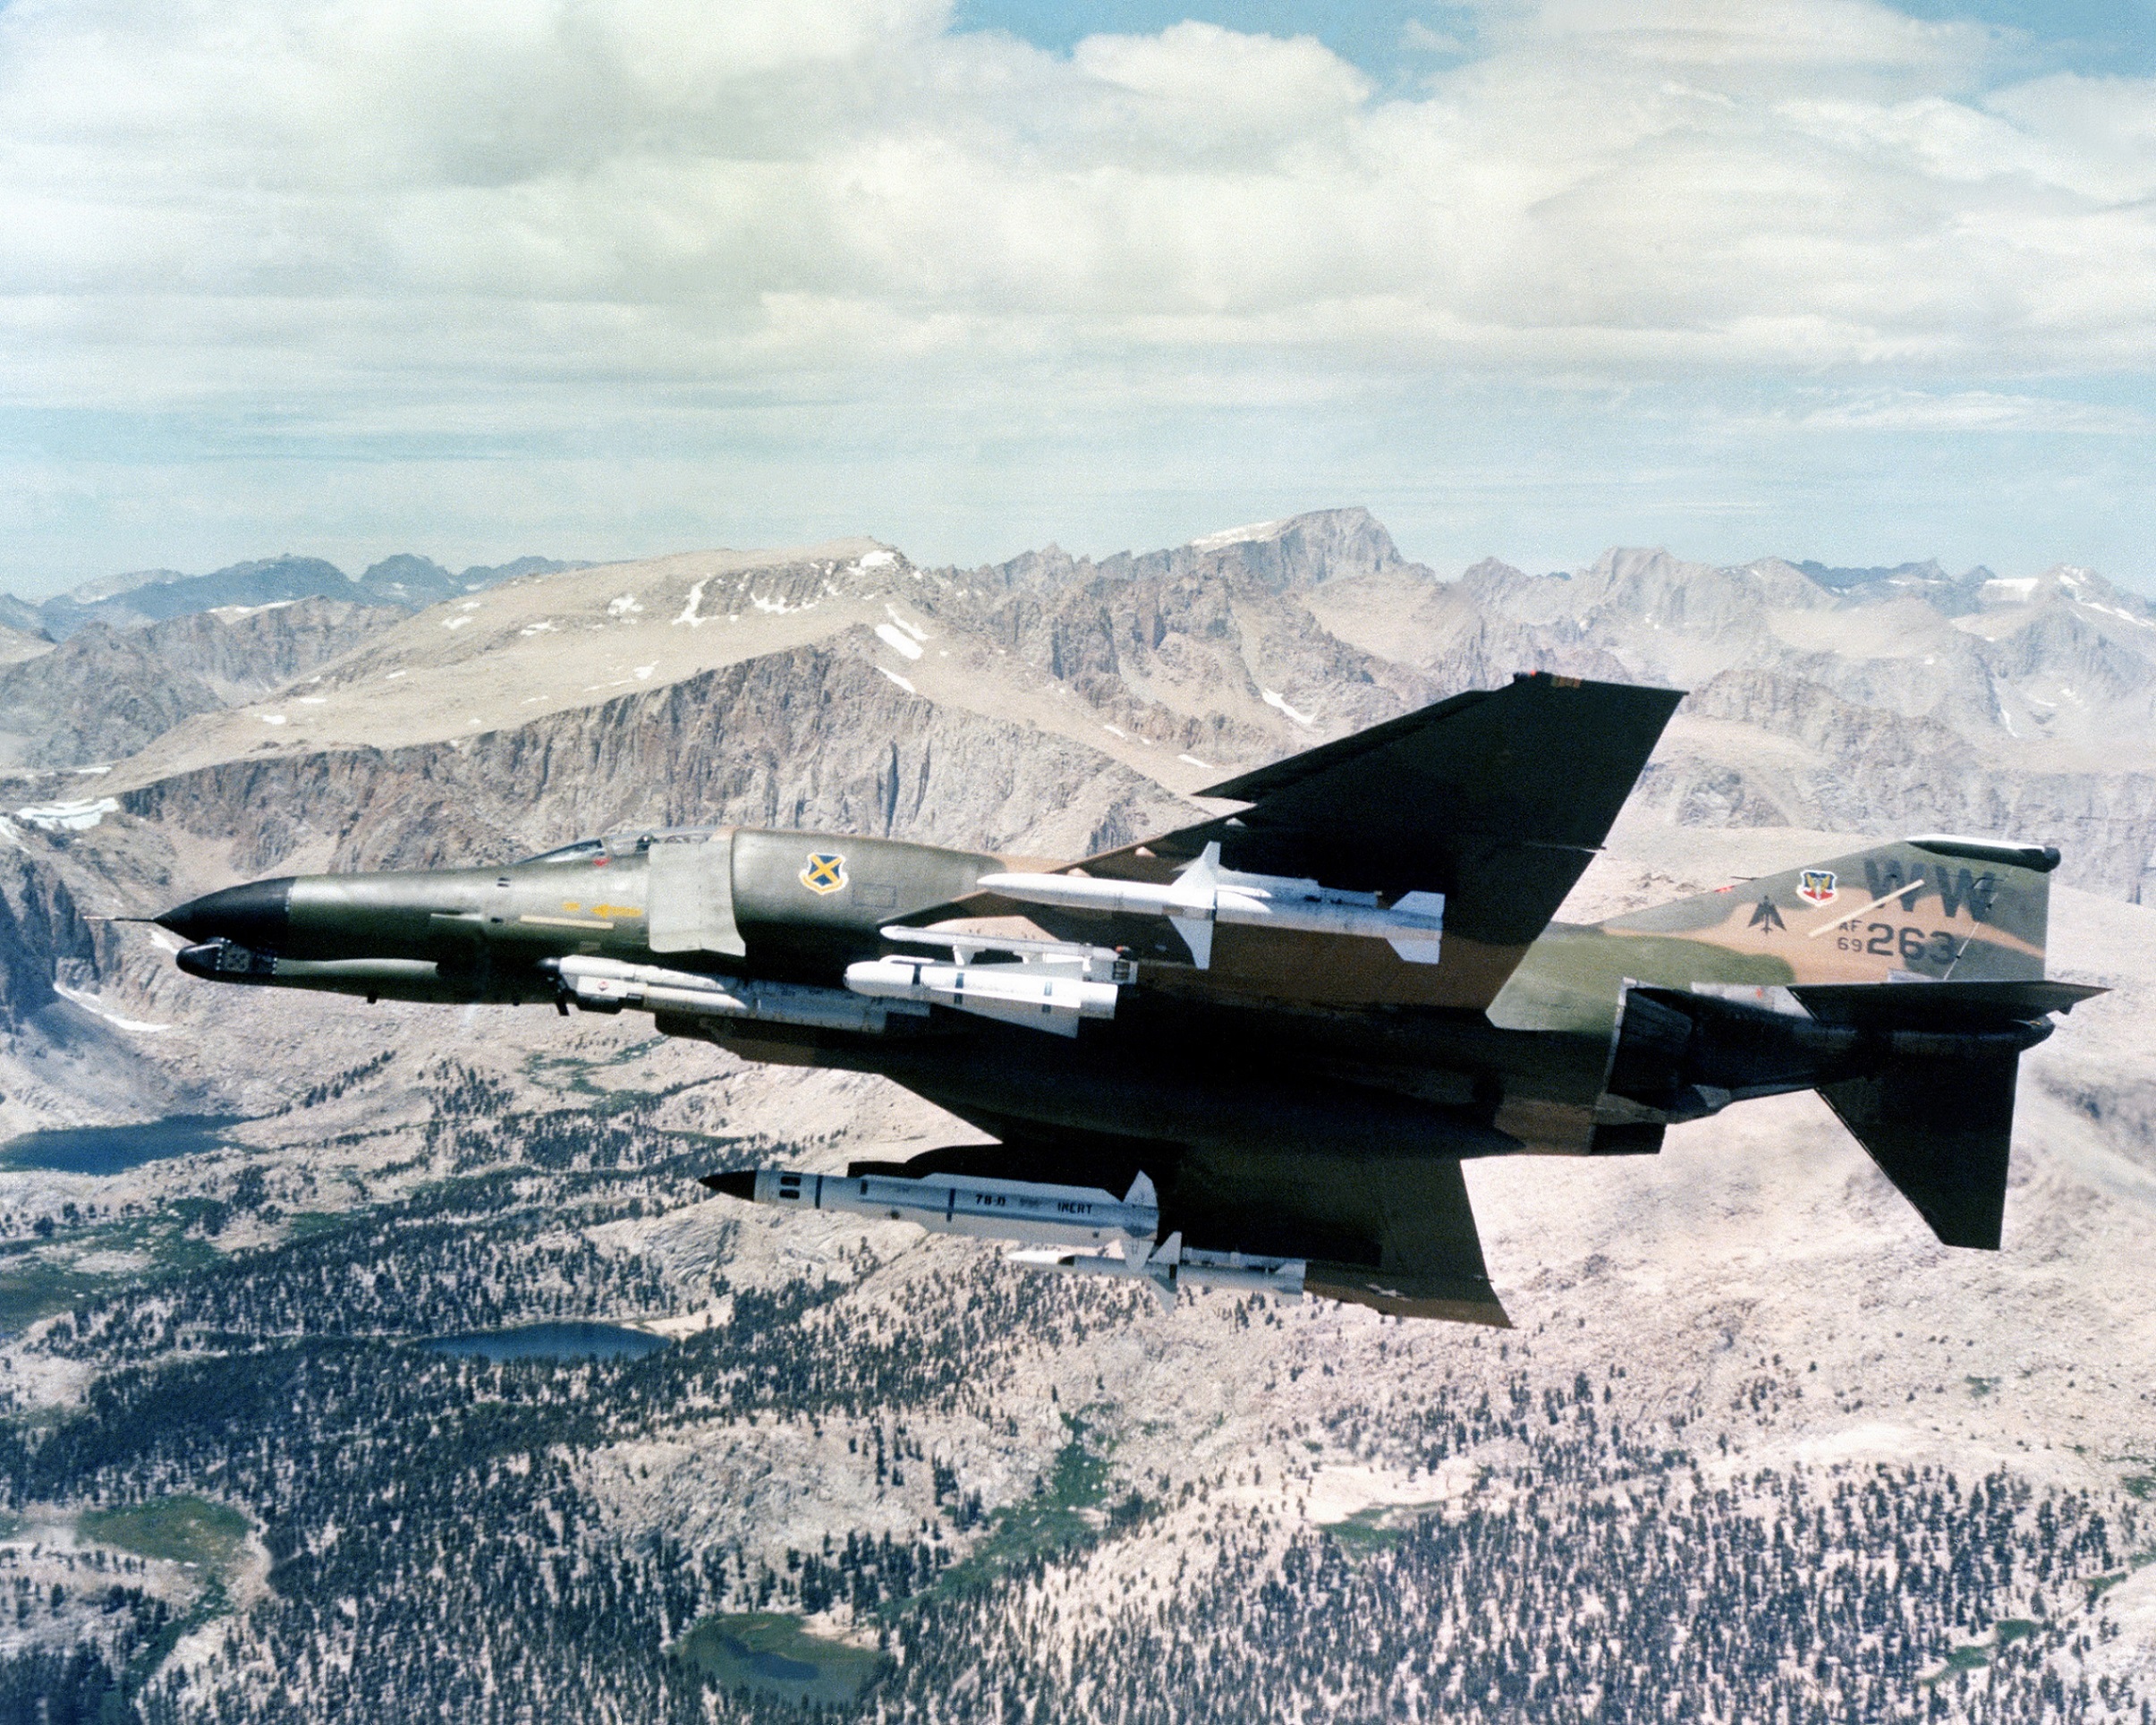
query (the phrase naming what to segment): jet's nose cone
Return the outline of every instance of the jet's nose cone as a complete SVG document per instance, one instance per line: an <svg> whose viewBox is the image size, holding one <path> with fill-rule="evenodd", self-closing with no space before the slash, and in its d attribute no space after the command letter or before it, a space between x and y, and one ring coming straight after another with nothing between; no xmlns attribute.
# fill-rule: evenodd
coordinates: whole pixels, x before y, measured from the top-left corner
<svg viewBox="0 0 2156 1725"><path fill-rule="evenodd" d="M287 925L293 876L252 882L208 894L175 907L157 919L161 925L193 944L223 939L256 950L274 950L280 945Z"/></svg>

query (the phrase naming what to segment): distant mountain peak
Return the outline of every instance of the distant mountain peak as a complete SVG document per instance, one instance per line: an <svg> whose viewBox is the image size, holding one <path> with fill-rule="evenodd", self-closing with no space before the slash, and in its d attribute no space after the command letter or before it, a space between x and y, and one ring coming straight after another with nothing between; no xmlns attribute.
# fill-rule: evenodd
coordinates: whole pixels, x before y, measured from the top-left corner
<svg viewBox="0 0 2156 1725"><path fill-rule="evenodd" d="M248 560L199 576L165 569L101 578L35 607L0 594L0 625L62 642L94 622L126 631L181 616L318 599L416 610L519 576L588 567L584 565L529 556L496 567L473 566L456 576L431 559L413 553L397 553L371 565L356 580L326 559L284 553L274 557Z"/></svg>
<svg viewBox="0 0 2156 1725"><path fill-rule="evenodd" d="M1983 582L1990 578L1990 571L1978 568L1958 577L1950 575L1936 557L1889 565L1846 566L1827 565L1815 560L1765 559L1795 570L1813 584L1838 598L1859 603L1880 603L1908 597L1921 599L1948 617L1976 610Z"/></svg>
<svg viewBox="0 0 2156 1725"><path fill-rule="evenodd" d="M531 575L572 572L593 566L588 560L562 560L528 554L498 565L473 565L466 567L454 578L461 591L470 591Z"/></svg>
<svg viewBox="0 0 2156 1725"><path fill-rule="evenodd" d="M1188 542L1188 548L1194 551L1218 550L1235 544L1259 542L1277 539L1287 522L1280 519L1229 529L1201 536Z"/></svg>
<svg viewBox="0 0 2156 1725"><path fill-rule="evenodd" d="M386 579L400 578L409 574L430 576L446 580L451 578L447 570L429 558L412 553L395 554L369 566L359 579L364 581L379 577Z"/></svg>
<svg viewBox="0 0 2156 1725"><path fill-rule="evenodd" d="M1904 586L1931 583L1949 585L1953 581L1935 557L1920 562L1911 561L1890 566L1880 565L1860 567L1828 565L1814 560L1794 561L1792 565L1818 584L1831 591L1843 591L1867 585L1896 584Z"/></svg>
<svg viewBox="0 0 2156 1725"><path fill-rule="evenodd" d="M2156 608L2147 599L2123 591L2093 570L2061 563L2036 576L2003 578L1982 572L1987 577L1977 589L1979 605L1986 611L2026 608L2035 610L2049 606L2072 607L2147 627L2156 623Z"/></svg>
<svg viewBox="0 0 2156 1725"><path fill-rule="evenodd" d="M99 578L81 584L63 596L78 603L91 604L120 596L143 587L164 584L189 578L182 572L166 568L131 572Z"/></svg>
<svg viewBox="0 0 2156 1725"><path fill-rule="evenodd" d="M1353 506L1311 512L1219 531L1191 541L1180 552L1209 561L1234 558L1268 584L1282 587L1310 585L1330 580L1381 573L1404 566L1405 562L1389 533L1366 506Z"/></svg>

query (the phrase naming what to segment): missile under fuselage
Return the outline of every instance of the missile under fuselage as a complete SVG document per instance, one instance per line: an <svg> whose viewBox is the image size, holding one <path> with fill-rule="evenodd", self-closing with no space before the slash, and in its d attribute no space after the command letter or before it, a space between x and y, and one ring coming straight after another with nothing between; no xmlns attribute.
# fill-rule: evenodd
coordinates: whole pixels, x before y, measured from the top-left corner
<svg viewBox="0 0 2156 1725"><path fill-rule="evenodd" d="M1121 1201L1104 1189L953 1176L836 1176L766 1168L711 1177L704 1183L729 1196L782 1208L831 1211L913 1223L934 1231L983 1238L1087 1245L1122 1241L1151 1243L1159 1233L1159 1212L1150 1181L1142 1181Z"/></svg>
<svg viewBox="0 0 2156 1725"><path fill-rule="evenodd" d="M824 1211L912 1223L930 1231L1018 1244L1006 1261L1031 1269L1145 1282L1171 1306L1180 1285L1241 1288L1298 1298L1303 1293L1308 1267L1304 1260L1185 1248L1180 1232L1160 1240L1161 1214L1153 1184L1142 1173L1121 1200L1105 1189L955 1175L828 1175L763 1168L705 1177L701 1184L726 1196L780 1209Z"/></svg>

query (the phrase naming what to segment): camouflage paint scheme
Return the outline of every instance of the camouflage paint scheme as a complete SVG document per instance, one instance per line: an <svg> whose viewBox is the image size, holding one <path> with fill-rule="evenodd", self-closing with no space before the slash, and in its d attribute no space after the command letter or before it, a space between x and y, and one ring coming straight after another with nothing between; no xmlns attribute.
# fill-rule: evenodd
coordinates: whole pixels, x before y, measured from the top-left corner
<svg viewBox="0 0 2156 1725"><path fill-rule="evenodd" d="M1936 981L2019 981L2043 977L2049 871L2024 864L2030 847L1987 846L1973 841L1903 841L1622 916L1591 927L1554 924L1532 948L1490 1008L1491 1021L1511 1028L1606 1035L1613 1029L1623 985L1629 981L1687 988L1700 982L1761 985L1883 983L1913 976Z"/></svg>
<svg viewBox="0 0 2156 1725"><path fill-rule="evenodd" d="M1602 840L1679 698L1676 693L1537 676L1452 700L1212 787L1238 811L1075 865L941 849L882 838L743 829L617 835L501 868L261 880L193 901L161 919L191 941L182 967L217 980L430 1001L568 1004L551 963L581 956L830 992L853 964L909 950L882 932L897 924L1119 948L1136 966L1110 1017L1068 1037L937 1007L866 1032L658 1011L658 1027L761 1060L882 1073L1000 1140L917 1157L904 1168L1124 1189L1142 1170L1159 1190L1162 1221L1194 1246L1305 1258L1311 1290L1398 1313L1501 1324L1459 1168L1464 1159L1507 1153L1635 1154L1658 1149L1664 1126L1748 1096L1818 1086L1944 1239L1996 1245L2006 1148L1997 1085L1962 1083L1974 1064L2003 1077L2009 1120L2015 1055L2084 992L2042 982L2048 877L2057 853L1972 840L1905 841L1583 928L1549 920ZM980 889L984 875L1070 870L1108 880L1168 883L1214 845L1229 868L1379 896L1445 895L1440 960L1411 964L1386 940L1218 924L1205 967L1168 918L1046 908ZM1944 1128L1923 1114L1931 1061L1947 1060L1981 1111ZM1996 1192L1966 1198L1964 1166L1996 1164Z"/></svg>

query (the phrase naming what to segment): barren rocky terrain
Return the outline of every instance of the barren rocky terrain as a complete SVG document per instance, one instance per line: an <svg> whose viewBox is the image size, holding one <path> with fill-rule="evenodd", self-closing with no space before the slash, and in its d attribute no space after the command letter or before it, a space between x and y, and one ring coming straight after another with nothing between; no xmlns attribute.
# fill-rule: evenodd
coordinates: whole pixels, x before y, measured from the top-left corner
<svg viewBox="0 0 2156 1725"><path fill-rule="evenodd" d="M2156 913L2139 903L2156 843L2156 610L2092 574L1707 566L1625 550L1566 577L1481 565L1451 580L1405 561L1370 515L1344 509L1097 563L1048 550L975 571L921 568L874 540L513 576L414 611L318 599L84 628L0 673L0 724L17 743L0 871L0 1401L11 1523L0 1542L0 1682L169 1719L786 1717L801 1705L914 1720L1869 1718L2141 1718L2156 1690L2156 1309L2145 1248L2156 1211ZM1072 857L1177 823L1223 773L1530 667L1668 683L1692 689L1621 825L1564 914L1586 919L1856 848L1850 836L1960 829L2058 842L2052 973L2109 986L2025 1061L2004 1253L1940 1249L1814 1098L1751 1104L1674 1132L1659 1158L1476 1164L1468 1176L1511 1333L1396 1323L1355 1309L1186 1295L1178 1311L1005 1267L994 1250L826 1217L766 1219L704 1197L695 1175L765 1159L824 1166L971 1134L879 1080L757 1067L618 1022L217 991L172 969L168 935L125 918L259 873L513 857L609 828L710 821L819 827ZM495 1364L426 1350L429 1338L599 1319L670 1338L641 1358ZM153 1122L164 1149L95 1171L51 1131ZM160 705L97 701L116 654L155 669Z"/></svg>

